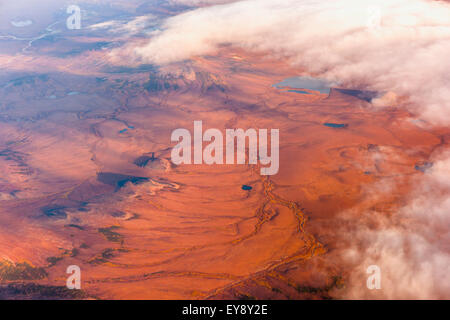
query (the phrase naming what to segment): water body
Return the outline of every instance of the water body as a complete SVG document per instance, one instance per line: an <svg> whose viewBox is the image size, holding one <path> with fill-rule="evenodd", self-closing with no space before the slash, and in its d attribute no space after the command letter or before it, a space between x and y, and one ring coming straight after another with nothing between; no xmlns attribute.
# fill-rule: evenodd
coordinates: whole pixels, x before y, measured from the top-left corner
<svg viewBox="0 0 450 320"><path fill-rule="evenodd" d="M57 205L51 205L49 206L48 206L41 208L42 213L46 216L50 218L59 219L66 219L67 217L67 215L65 211L66 207Z"/></svg>
<svg viewBox="0 0 450 320"><path fill-rule="evenodd" d="M287 90L287 92L290 92L302 94L311 94L310 92L299 90Z"/></svg>
<svg viewBox="0 0 450 320"><path fill-rule="evenodd" d="M139 73L156 72L158 71L158 67L154 65L148 64L143 64L136 67L120 66L118 66L108 67L103 70L105 73L116 74L135 74Z"/></svg>
<svg viewBox="0 0 450 320"><path fill-rule="evenodd" d="M433 167L434 164L431 162L425 162L421 163L417 163L415 166L415 170L420 171L425 173L426 172Z"/></svg>
<svg viewBox="0 0 450 320"><path fill-rule="evenodd" d="M253 187L247 185L243 185L242 188L242 190L247 191L249 191L253 189Z"/></svg>
<svg viewBox="0 0 450 320"><path fill-rule="evenodd" d="M278 88L288 87L294 89L287 90L287 92L292 92L302 94L311 94L311 93L300 89L304 89L315 91L318 91L323 94L330 94L332 88L338 92L355 97L370 103L374 99L379 97L381 93L374 91L363 90L353 89L344 89L336 88L338 84L324 79L309 77L295 77L286 79L281 82L273 85ZM301 90L293 90L295 89L299 89Z"/></svg>
<svg viewBox="0 0 450 320"><path fill-rule="evenodd" d="M295 89L306 89L316 91L318 91L323 94L329 94L331 90L331 86L332 87L336 85L327 80L323 79L308 77L295 77L286 79L279 83L274 85L274 86L278 88L283 87L289 87Z"/></svg>
<svg viewBox="0 0 450 320"><path fill-rule="evenodd" d="M128 131L129 129L131 130L135 129L135 127L130 125L128 127L123 129L118 132L120 133L124 133Z"/></svg>
<svg viewBox="0 0 450 320"><path fill-rule="evenodd" d="M324 127L325 126L333 128L347 128L348 126L348 124L344 124L332 123L324 123Z"/></svg>
<svg viewBox="0 0 450 320"><path fill-rule="evenodd" d="M115 187L117 191L123 187L129 182L136 185L146 182L147 182L151 179L144 177L139 177L107 172L101 172L97 174L97 180L105 184L110 185Z"/></svg>
<svg viewBox="0 0 450 320"><path fill-rule="evenodd" d="M26 20L17 20L11 21L11 25L13 25L15 27L25 27L29 26L33 24L32 20L28 20L30 19Z"/></svg>

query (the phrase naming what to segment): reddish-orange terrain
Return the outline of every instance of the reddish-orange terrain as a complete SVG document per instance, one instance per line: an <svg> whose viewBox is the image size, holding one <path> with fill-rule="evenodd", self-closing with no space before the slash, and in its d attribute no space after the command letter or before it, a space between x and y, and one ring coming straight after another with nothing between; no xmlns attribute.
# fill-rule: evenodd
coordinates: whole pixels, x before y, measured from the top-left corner
<svg viewBox="0 0 450 320"><path fill-rule="evenodd" d="M3 77L0 92L0 274L3 298L21 297L143 299L221 299L225 298L322 299L338 296L345 291L348 271L333 253L341 238L337 214L349 208L374 209L388 216L411 188L410 178L424 174L414 166L427 161L433 150L448 142L449 129L427 130L408 120L409 114L397 105L377 110L365 100L333 89L329 95L319 93L301 94L272 86L282 80L303 73L284 63L225 46L217 54L153 71L128 74L102 72L102 67L74 62L73 73L43 72L46 63L58 66L58 61L39 60L21 65L33 76ZM172 130L179 128L192 129L194 120L202 120L204 128L280 128L280 172L275 176L261 177L257 165L173 165L170 160ZM365 187L387 177L400 183L395 192L375 200ZM82 273L82 291L74 293L65 289L68 265L79 265ZM325 123L346 124L340 128L327 127ZM251 186L252 190L243 190L242 185Z"/></svg>
<svg viewBox="0 0 450 320"><path fill-rule="evenodd" d="M436 289L436 280L444 284L449 274L441 266L449 259L447 213L442 199L448 200L448 162L435 167L447 173L428 184L434 163L450 144L450 127L433 125L429 119L442 120L440 114L430 116L429 110L440 110L445 116L447 105L422 106L406 92L420 91L420 97L440 97L442 77L406 79L414 61L400 55L409 48L403 39L411 39L424 61L417 72L427 75L446 66L434 66L434 54L445 52L445 29L439 19L399 19L400 26L389 27L404 3L389 9L382 29L363 33L364 25L350 28L359 17L352 8L337 10L326 1L317 7L318 21L344 28L339 40L325 37L334 30L314 28L316 9L306 12L299 1L281 1L279 6L267 1L242 2L244 7L225 7L188 14L196 6L234 1L104 0L82 2L82 29L66 29L67 12L57 0L42 0L32 9L27 0L0 4L0 299L287 299L408 298L429 297L448 298L448 285ZM279 173L262 177L259 165L175 165L171 160L173 130L183 128L193 132L195 121L201 121L205 129L280 129ZM355 87L334 84L330 92L279 84L298 76L320 78L332 75L348 75L341 83L354 83ZM361 71L366 61L346 47L367 36L367 57L380 64L376 85L370 81L372 74ZM368 266L383 261L383 290L369 290L366 284ZM74 265L81 267L81 290L66 289L67 267ZM292 37L292 29L315 43L310 49L294 46L304 37ZM349 9L349 21L329 19ZM382 61L385 48L394 55L392 61ZM309 13L304 23L290 12ZM279 26L282 32L266 39L265 34ZM329 61L348 65L328 71ZM360 91L373 88L388 87L386 92ZM396 214L418 208L419 215ZM234 15L250 22L241 28ZM164 22L186 11L183 19ZM413 31L416 21L422 21L424 28ZM161 44L171 44L162 53L156 52ZM412 288L398 294L396 285ZM378 230L382 236L363 237ZM320 56L314 66L311 52ZM139 57L137 48L147 52ZM185 48L188 39L194 48Z"/></svg>

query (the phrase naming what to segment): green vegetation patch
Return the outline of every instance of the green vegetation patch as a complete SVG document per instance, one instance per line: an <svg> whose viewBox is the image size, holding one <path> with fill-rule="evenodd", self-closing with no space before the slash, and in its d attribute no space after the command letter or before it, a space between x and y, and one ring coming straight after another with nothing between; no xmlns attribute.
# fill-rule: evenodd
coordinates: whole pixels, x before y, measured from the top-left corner
<svg viewBox="0 0 450 320"><path fill-rule="evenodd" d="M28 280L38 280L43 279L47 277L47 273L43 268L39 267L35 267L30 264L26 262L20 263L15 263L5 260L0 261L0 281L5 281Z"/></svg>
<svg viewBox="0 0 450 320"><path fill-rule="evenodd" d="M99 228L98 231L99 232L104 235L107 240L111 242L122 243L124 236L114 231L115 230L119 229L121 227L115 226L110 226L112 227L104 228Z"/></svg>
<svg viewBox="0 0 450 320"><path fill-rule="evenodd" d="M298 285L295 289L300 293L319 294L323 295L326 294L331 290L335 288L339 289L343 288L343 280L341 276L334 276L330 278L332 280L330 284L320 287L306 286ZM326 298L326 295L322 297L322 298Z"/></svg>

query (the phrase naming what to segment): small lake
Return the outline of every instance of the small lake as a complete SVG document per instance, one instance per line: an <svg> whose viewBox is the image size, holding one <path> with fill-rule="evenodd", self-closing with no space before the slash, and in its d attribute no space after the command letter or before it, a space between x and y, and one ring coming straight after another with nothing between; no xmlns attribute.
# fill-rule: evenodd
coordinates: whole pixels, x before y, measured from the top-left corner
<svg viewBox="0 0 450 320"><path fill-rule="evenodd" d="M125 128L119 131L120 135L122 133L128 132L127 131L135 129L135 127L131 125L127 126L127 128Z"/></svg>
<svg viewBox="0 0 450 320"><path fill-rule="evenodd" d="M297 93L302 94L311 94L310 92L299 90L287 90L287 92Z"/></svg>
<svg viewBox="0 0 450 320"><path fill-rule="evenodd" d="M310 77L295 77L286 79L281 82L273 85L278 88L287 87L295 89L305 89L314 91L318 91L323 94L329 94L331 90L331 86L332 87L336 85L328 80ZM303 94L308 93L304 91Z"/></svg>
<svg viewBox="0 0 450 320"><path fill-rule="evenodd" d="M365 101L371 103L373 99L378 98L380 97L380 93L375 91L360 90L348 89L341 89L337 88L336 91L344 94L352 96Z"/></svg>

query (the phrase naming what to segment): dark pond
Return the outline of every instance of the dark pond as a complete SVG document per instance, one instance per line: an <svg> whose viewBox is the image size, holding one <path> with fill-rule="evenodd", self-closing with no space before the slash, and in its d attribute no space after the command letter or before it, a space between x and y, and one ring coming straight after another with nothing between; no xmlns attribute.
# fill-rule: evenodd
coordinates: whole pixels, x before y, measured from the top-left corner
<svg viewBox="0 0 450 320"><path fill-rule="evenodd" d="M348 124L344 124L332 123L324 123L324 127L325 126L333 128L347 128L348 126Z"/></svg>
<svg viewBox="0 0 450 320"><path fill-rule="evenodd" d="M130 182L136 185L139 184L149 181L149 178L143 177L139 177L107 172L100 172L97 176L97 180L105 184L107 184L115 187L116 191L120 189L126 185L126 183Z"/></svg>
<svg viewBox="0 0 450 320"><path fill-rule="evenodd" d="M281 87L288 87L296 89L306 89L310 90L317 91L324 94L330 94L331 88L334 84L327 80L317 78L307 77L294 77L286 79L279 83L273 86L280 88Z"/></svg>

